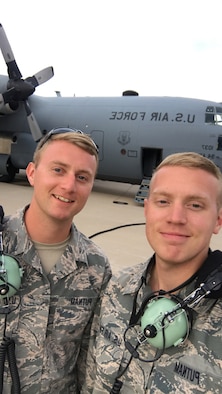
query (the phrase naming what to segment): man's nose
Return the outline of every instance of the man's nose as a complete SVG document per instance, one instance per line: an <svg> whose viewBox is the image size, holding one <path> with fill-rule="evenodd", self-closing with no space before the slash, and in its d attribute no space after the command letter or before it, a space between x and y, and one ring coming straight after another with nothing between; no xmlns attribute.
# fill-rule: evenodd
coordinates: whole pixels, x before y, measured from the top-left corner
<svg viewBox="0 0 222 394"><path fill-rule="evenodd" d="M63 188L69 191L75 191L76 189L76 179L75 175L71 174L66 174L66 175L63 179L62 186Z"/></svg>
<svg viewBox="0 0 222 394"><path fill-rule="evenodd" d="M186 214L186 209L182 204L178 203L173 203L175 204L172 204L169 210L168 216L168 220L174 223L185 223L187 219Z"/></svg>

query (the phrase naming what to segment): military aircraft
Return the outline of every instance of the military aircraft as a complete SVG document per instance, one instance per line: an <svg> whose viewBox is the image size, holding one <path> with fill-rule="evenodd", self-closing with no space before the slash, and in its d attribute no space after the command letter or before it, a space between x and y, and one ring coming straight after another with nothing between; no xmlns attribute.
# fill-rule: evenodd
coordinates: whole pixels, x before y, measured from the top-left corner
<svg viewBox="0 0 222 394"><path fill-rule="evenodd" d="M100 179L125 182L146 187L154 169L163 158L172 153L186 151L195 151L213 160L222 171L222 103L189 98L175 97L143 97L134 91L126 91L119 97L62 97L59 93L54 97L43 97L33 94L38 86L45 82L53 76L53 68L49 67L23 80L10 45L2 25L0 25L0 46L8 71L8 76L0 76L0 181L11 182L20 169L25 169L32 156L38 140L50 130L55 127L68 127L80 129L91 136L99 148L99 155L100 163L97 178Z"/></svg>

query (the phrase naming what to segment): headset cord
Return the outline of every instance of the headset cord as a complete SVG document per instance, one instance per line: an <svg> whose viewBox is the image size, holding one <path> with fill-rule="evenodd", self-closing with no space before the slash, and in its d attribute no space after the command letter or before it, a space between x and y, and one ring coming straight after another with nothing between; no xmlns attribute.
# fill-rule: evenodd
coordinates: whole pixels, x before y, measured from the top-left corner
<svg viewBox="0 0 222 394"><path fill-rule="evenodd" d="M119 372L115 379L113 386L110 392L110 394L119 394L123 384L123 382L119 380L121 378L128 368L133 358L133 356L132 354L127 364L121 372ZM139 343L138 343L135 349L136 350L139 345Z"/></svg>
<svg viewBox="0 0 222 394"><path fill-rule="evenodd" d="M4 334L3 339L0 345L0 394L4 393L3 392L4 372L4 367L7 356L11 376L12 380L12 383L11 394L20 394L21 392L20 385L20 381L18 371L15 354L15 343L13 339L6 336L5 334L5 330L4 329ZM5 315L5 328L6 328L7 315Z"/></svg>

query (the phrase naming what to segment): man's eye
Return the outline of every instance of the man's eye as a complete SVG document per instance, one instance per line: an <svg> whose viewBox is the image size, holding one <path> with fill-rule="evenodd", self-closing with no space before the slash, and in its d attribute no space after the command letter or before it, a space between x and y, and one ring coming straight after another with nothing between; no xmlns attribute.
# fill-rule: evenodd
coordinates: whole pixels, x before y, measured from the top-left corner
<svg viewBox="0 0 222 394"><path fill-rule="evenodd" d="M201 209L202 207L202 205L198 203L191 203L190 206L194 209Z"/></svg>
<svg viewBox="0 0 222 394"><path fill-rule="evenodd" d="M87 179L87 177L83 175L78 175L78 177L77 178L81 181L86 181Z"/></svg>
<svg viewBox="0 0 222 394"><path fill-rule="evenodd" d="M162 199L158 200L158 202L160 205L164 205L168 203L166 202L168 201Z"/></svg>
<svg viewBox="0 0 222 394"><path fill-rule="evenodd" d="M56 167L52 170L54 170L54 172L59 173L61 173L62 169L58 167Z"/></svg>

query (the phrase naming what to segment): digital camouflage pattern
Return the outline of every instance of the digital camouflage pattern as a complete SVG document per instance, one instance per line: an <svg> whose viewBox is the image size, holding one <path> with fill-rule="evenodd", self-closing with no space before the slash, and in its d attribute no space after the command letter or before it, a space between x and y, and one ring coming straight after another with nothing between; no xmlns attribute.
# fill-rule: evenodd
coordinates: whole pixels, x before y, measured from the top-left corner
<svg viewBox="0 0 222 394"><path fill-rule="evenodd" d="M169 394L195 394L199 393L212 394L222 394L222 300L204 299L195 307L193 314L193 326L189 337L182 345L166 349L160 359L155 362L142 362L134 357L129 367L120 379L123 383L120 394L158 394L162 393ZM94 369L88 365L87 381L82 393L105 394L110 393L117 373L125 367L130 357L130 353L125 347L123 335L129 323L135 294L141 282L141 277L145 274L148 262L128 268L118 275L113 277L109 283L102 301L100 331L96 341L96 346L93 350L97 368L96 378ZM153 360L159 351L146 342L137 349L142 359ZM150 287L145 283L140 290L137 298L138 302L138 310L144 297L151 293ZM138 332L141 328L137 326L137 332L132 329L128 331L126 339L135 347ZM195 289L195 282L193 281L178 294L183 299ZM89 357L93 357L90 351Z"/></svg>
<svg viewBox="0 0 222 394"><path fill-rule="evenodd" d="M44 274L40 261L33 244L27 235L26 228L23 220L24 210L20 210L8 220L4 224L3 240L5 253L14 255L19 261L24 270L21 286L19 290L9 301L12 307L17 308L7 316L6 336L14 338L16 346L16 359L20 377L22 393L33 394L45 393L56 394L74 394L79 393L79 388L84 381L86 364L85 360L87 351L93 314L97 315L99 311L99 300L111 275L110 266L107 259L99 248L90 240L82 234L72 225L71 239L59 261L48 275ZM4 394L11 393L11 376L6 362L4 376ZM4 315L0 314L0 328L2 338L4 331ZM97 324L97 318L93 324Z"/></svg>

